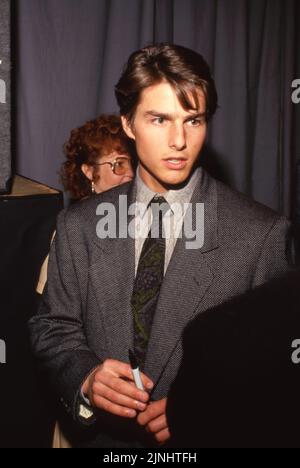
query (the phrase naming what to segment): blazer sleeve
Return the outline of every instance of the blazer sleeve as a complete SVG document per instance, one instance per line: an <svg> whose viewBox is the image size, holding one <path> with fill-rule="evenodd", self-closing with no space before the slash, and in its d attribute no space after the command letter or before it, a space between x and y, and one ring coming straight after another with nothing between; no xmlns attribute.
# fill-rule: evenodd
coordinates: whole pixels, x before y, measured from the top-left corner
<svg viewBox="0 0 300 468"><path fill-rule="evenodd" d="M92 351L87 344L82 316L82 303L80 286L74 265L66 224L67 210L59 214L57 224L57 233L51 248L49 261L48 280L38 312L29 322L29 327L33 351L40 369L46 376L59 396L61 401L67 412L73 415L74 419L84 422L80 417L82 408L81 387L87 376L100 364L100 360Z"/></svg>
<svg viewBox="0 0 300 468"><path fill-rule="evenodd" d="M252 286L253 288L261 285L273 279L283 276L290 271L293 270L293 245L291 231L291 224L285 217L280 217L275 219L263 243L263 246L259 258L253 279Z"/></svg>

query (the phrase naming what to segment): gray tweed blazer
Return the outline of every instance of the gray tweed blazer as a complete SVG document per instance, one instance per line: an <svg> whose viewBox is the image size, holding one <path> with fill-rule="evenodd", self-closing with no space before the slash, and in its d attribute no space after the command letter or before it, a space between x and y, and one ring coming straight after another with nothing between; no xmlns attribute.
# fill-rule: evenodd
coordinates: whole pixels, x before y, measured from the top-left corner
<svg viewBox="0 0 300 468"><path fill-rule="evenodd" d="M41 368L48 376L68 413L72 414L75 420L79 420L80 388L88 374L101 362L109 357L128 363L128 349L133 346L133 322L130 303L134 280L135 250L134 239L99 239L95 230L100 217L95 213L100 203L109 202L118 207L119 195L127 195L129 204L135 202L136 190L135 182L131 182L76 204L60 213L57 224L57 234L50 253L48 281L38 314L31 319L30 328L33 350ZM144 371L156 383L151 398L157 400L167 396L171 384L176 376L182 357L181 337L186 326L198 314L288 271L289 267L287 251L290 225L288 221L271 210L234 191L201 170L197 186L192 197L192 203L204 203L205 215L205 235L204 246L197 250L186 250L184 237L178 240L163 282L152 329ZM144 446L137 434L129 436L133 422L128 423L99 413L92 420L94 428L92 432L86 431L81 446L115 447ZM129 216L128 223L133 219Z"/></svg>

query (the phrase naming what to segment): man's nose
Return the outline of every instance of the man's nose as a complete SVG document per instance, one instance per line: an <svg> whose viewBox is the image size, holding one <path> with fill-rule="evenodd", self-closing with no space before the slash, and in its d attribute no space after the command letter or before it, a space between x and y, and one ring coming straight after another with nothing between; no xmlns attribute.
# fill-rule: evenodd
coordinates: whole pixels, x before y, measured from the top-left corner
<svg viewBox="0 0 300 468"><path fill-rule="evenodd" d="M174 149L177 151L183 150L186 146L186 137L185 130L183 124L179 124L175 123L171 126L170 130L169 139L169 147Z"/></svg>

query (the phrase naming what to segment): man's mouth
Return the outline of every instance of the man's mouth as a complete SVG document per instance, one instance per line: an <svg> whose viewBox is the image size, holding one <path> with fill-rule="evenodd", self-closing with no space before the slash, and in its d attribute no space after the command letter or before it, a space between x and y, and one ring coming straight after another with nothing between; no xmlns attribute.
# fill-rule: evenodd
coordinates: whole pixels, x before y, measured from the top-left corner
<svg viewBox="0 0 300 468"><path fill-rule="evenodd" d="M186 166L187 160L188 159L181 157L183 158L168 158L163 160L166 166L170 169L182 169Z"/></svg>
<svg viewBox="0 0 300 468"><path fill-rule="evenodd" d="M183 159L168 159L168 161L175 164L179 164Z"/></svg>

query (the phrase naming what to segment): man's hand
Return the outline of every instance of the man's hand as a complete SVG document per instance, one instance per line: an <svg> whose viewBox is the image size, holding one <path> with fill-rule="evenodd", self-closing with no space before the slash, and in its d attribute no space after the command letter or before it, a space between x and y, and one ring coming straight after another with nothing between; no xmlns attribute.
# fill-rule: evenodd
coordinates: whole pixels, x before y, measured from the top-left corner
<svg viewBox="0 0 300 468"><path fill-rule="evenodd" d="M139 414L137 420L140 425L146 427L147 431L153 434L157 442L161 444L165 443L170 437L170 434L167 422L166 414L167 398L154 402L151 402L147 407L145 411Z"/></svg>
<svg viewBox="0 0 300 468"><path fill-rule="evenodd" d="M138 411L145 411L149 398L148 392L137 389L133 382L132 370L130 365L116 360L108 359L95 370L86 380L82 388L83 393L88 397L92 405L109 413L126 418L135 418ZM141 372L141 378L145 389L150 390L153 388L153 382L145 375Z"/></svg>

